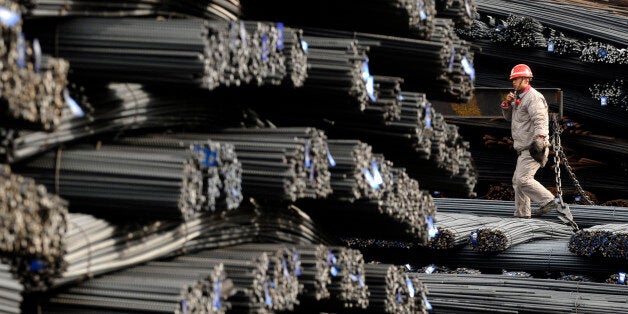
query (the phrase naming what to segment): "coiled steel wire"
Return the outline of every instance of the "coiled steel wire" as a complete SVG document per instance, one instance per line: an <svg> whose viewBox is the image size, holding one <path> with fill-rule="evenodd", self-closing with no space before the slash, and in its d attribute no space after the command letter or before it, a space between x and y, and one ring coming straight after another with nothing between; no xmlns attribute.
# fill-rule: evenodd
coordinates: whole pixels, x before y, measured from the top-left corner
<svg viewBox="0 0 628 314"><path fill-rule="evenodd" d="M23 299L22 294L23 288L17 279L14 278L9 266L2 263L0 263L0 313L7 314L17 314L21 313L21 304Z"/></svg>
<svg viewBox="0 0 628 314"><path fill-rule="evenodd" d="M179 14L230 21L238 19L240 15L240 3L238 0L218 1L214 0L194 1L164 1L144 0L97 2L81 0L74 0L61 2L53 0L18 0L17 2L23 6L23 11L26 16L39 17L74 16L102 16L109 17L166 15Z"/></svg>
<svg viewBox="0 0 628 314"><path fill-rule="evenodd" d="M582 256L599 256L607 258L628 259L628 224L606 224L593 226L579 231L571 237L569 244L569 251Z"/></svg>

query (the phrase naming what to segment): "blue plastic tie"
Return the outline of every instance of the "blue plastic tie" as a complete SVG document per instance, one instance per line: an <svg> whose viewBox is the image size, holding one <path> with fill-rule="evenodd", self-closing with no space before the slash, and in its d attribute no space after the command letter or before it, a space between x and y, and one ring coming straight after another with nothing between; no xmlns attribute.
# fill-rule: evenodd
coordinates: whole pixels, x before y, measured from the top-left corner
<svg viewBox="0 0 628 314"><path fill-rule="evenodd" d="M0 23L1 23L9 27L12 27L16 25L21 19L20 15L4 6L0 6Z"/></svg>
<svg viewBox="0 0 628 314"><path fill-rule="evenodd" d="M471 80L474 81L475 79L475 70L472 63L470 62L466 56L463 56L462 60L461 61L462 66L466 74L470 76Z"/></svg>
<svg viewBox="0 0 628 314"><path fill-rule="evenodd" d="M282 258L283 273L284 277L289 277L290 275L288 271L288 267L287 262L285 259L286 258Z"/></svg>
<svg viewBox="0 0 628 314"><path fill-rule="evenodd" d="M369 62L367 61L363 61L362 64L362 79L366 82L371 75L370 76Z"/></svg>
<svg viewBox="0 0 628 314"><path fill-rule="evenodd" d="M427 267L425 271L426 274L432 274L436 269L437 268L433 265L431 265Z"/></svg>
<svg viewBox="0 0 628 314"><path fill-rule="evenodd" d="M581 201L581 196L580 195L576 195L574 198L575 201L577 202Z"/></svg>
<svg viewBox="0 0 628 314"><path fill-rule="evenodd" d="M473 231L472 233L471 231L470 237L470 241L472 244L476 244L478 241L478 233L477 231Z"/></svg>
<svg viewBox="0 0 628 314"><path fill-rule="evenodd" d="M383 183L383 179L380 172L379 171L378 166L376 160L372 160L371 165L373 170L373 174L374 182L378 187Z"/></svg>
<svg viewBox="0 0 628 314"><path fill-rule="evenodd" d="M311 166L310 153L310 140L307 140L305 143L305 167L308 168Z"/></svg>
<svg viewBox="0 0 628 314"><path fill-rule="evenodd" d="M358 275L358 282L360 287L364 287L365 285L363 277L364 277L360 272Z"/></svg>
<svg viewBox="0 0 628 314"><path fill-rule="evenodd" d="M448 69L449 71L453 71L453 69L455 58L455 54L456 56L455 50L452 50L451 56L450 57Z"/></svg>
<svg viewBox="0 0 628 314"><path fill-rule="evenodd" d="M431 107L431 103L427 103L425 109L425 120L426 127L430 128L432 127L431 114L431 110L430 112Z"/></svg>
<svg viewBox="0 0 628 314"><path fill-rule="evenodd" d="M330 166L335 167L336 165L336 163L328 147L328 145L329 144L325 143L325 146L328 162L329 160Z"/></svg>
<svg viewBox="0 0 628 314"><path fill-rule="evenodd" d="M26 66L26 52L25 37L23 33L20 33L17 39L17 51L18 49L17 63L20 68L25 68Z"/></svg>
<svg viewBox="0 0 628 314"><path fill-rule="evenodd" d="M606 49L602 47L600 47L597 51L598 56L600 56L602 58L606 58L608 55L608 53Z"/></svg>
<svg viewBox="0 0 628 314"><path fill-rule="evenodd" d="M376 101L377 99L375 95L374 84L374 77L370 75L366 81L366 90L369 97L372 102Z"/></svg>
<svg viewBox="0 0 628 314"><path fill-rule="evenodd" d="M182 313L187 314L188 312L188 304L186 299L182 299L180 303L182 304L180 304L182 312Z"/></svg>
<svg viewBox="0 0 628 314"><path fill-rule="evenodd" d="M425 294L426 293L422 293L422 297L425 304L426 309L429 311L431 311L433 309Z"/></svg>
<svg viewBox="0 0 628 314"><path fill-rule="evenodd" d="M555 42L553 41L549 41L547 45L547 51L550 52L554 52L555 44Z"/></svg>
<svg viewBox="0 0 628 314"><path fill-rule="evenodd" d="M301 265L300 257L297 251L295 249L293 253L293 258L295 262L295 272L296 276L300 276L302 272Z"/></svg>
<svg viewBox="0 0 628 314"><path fill-rule="evenodd" d="M75 100L70 96L69 91L66 87L63 92L64 101L68 106L70 110L75 117L84 117L85 113L84 112Z"/></svg>
<svg viewBox="0 0 628 314"><path fill-rule="evenodd" d="M34 73L38 73L41 67L42 57L42 53L41 46L39 40L35 38L32 43L34 59Z"/></svg>
<svg viewBox="0 0 628 314"><path fill-rule="evenodd" d="M247 46L247 32L245 27L244 22L240 22L240 36L242 41L242 45L245 46Z"/></svg>
<svg viewBox="0 0 628 314"><path fill-rule="evenodd" d="M332 265L331 269L330 267L330 272L333 277L336 277L338 274L338 269L336 265Z"/></svg>
<svg viewBox="0 0 628 314"><path fill-rule="evenodd" d="M37 259L32 259L30 263L29 262L29 267L30 271L35 272L42 270L46 265L45 261L44 261Z"/></svg>
<svg viewBox="0 0 628 314"><path fill-rule="evenodd" d="M261 61L265 63L268 62L269 58L269 40L268 35L264 34L261 38L262 44Z"/></svg>
<svg viewBox="0 0 628 314"><path fill-rule="evenodd" d="M240 194L236 188L232 188L231 191L232 196L239 196Z"/></svg>
<svg viewBox="0 0 628 314"><path fill-rule="evenodd" d="M601 96L600 99L600 103L602 107L603 105L603 107L608 105L608 97L606 96Z"/></svg>
<svg viewBox="0 0 628 314"><path fill-rule="evenodd" d="M203 158L200 164L206 167L214 167L217 165L218 153L208 148L201 147L195 145L194 148L195 151L199 151L203 153Z"/></svg>
<svg viewBox="0 0 628 314"><path fill-rule="evenodd" d="M618 275L618 284L626 284L626 272L619 272Z"/></svg>
<svg viewBox="0 0 628 314"><path fill-rule="evenodd" d="M303 51L307 53L308 51L309 46L307 42L305 40L301 40L301 47L303 50Z"/></svg>
<svg viewBox="0 0 628 314"><path fill-rule="evenodd" d="M315 178L315 174L316 162L314 161L313 160L312 165L310 168L309 177L309 181L312 182L313 182Z"/></svg>
<svg viewBox="0 0 628 314"><path fill-rule="evenodd" d="M406 284L408 288L409 292L409 296L413 298L415 295L415 291L414 286L410 278L406 277Z"/></svg>
<svg viewBox="0 0 628 314"><path fill-rule="evenodd" d="M265 284L264 287L265 300L265 304L269 307L272 306L272 299L268 290L268 284Z"/></svg>
<svg viewBox="0 0 628 314"><path fill-rule="evenodd" d="M277 40L277 44L276 46L277 50L283 50L284 46L284 24L281 22L276 23L276 25L278 33Z"/></svg>
<svg viewBox="0 0 628 314"><path fill-rule="evenodd" d="M354 282L357 282L358 281L358 277L356 275L352 274L349 275L350 279Z"/></svg>
<svg viewBox="0 0 628 314"><path fill-rule="evenodd" d="M213 297L213 306L215 310L219 310L221 307L221 303L220 299L221 293L222 284L221 280L217 280L214 282L215 292L215 293Z"/></svg>
<svg viewBox="0 0 628 314"><path fill-rule="evenodd" d="M427 16L424 9L424 4L423 0L420 0L418 6L420 18L423 21L427 19Z"/></svg>
<svg viewBox="0 0 628 314"><path fill-rule="evenodd" d="M434 226L433 216L430 216L425 219L425 221L428 226L428 234L430 239L435 237L439 232L435 225Z"/></svg>
<svg viewBox="0 0 628 314"><path fill-rule="evenodd" d="M433 194L435 196L440 196L441 194L441 192L439 191L434 191Z"/></svg>
<svg viewBox="0 0 628 314"><path fill-rule="evenodd" d="M377 190L379 187L380 186L375 183L375 180L373 176L369 170L367 169L363 169L363 173L366 179L368 184L370 185L372 189Z"/></svg>
<svg viewBox="0 0 628 314"><path fill-rule="evenodd" d="M398 97L398 101L403 101L404 99L404 97L400 94Z"/></svg>

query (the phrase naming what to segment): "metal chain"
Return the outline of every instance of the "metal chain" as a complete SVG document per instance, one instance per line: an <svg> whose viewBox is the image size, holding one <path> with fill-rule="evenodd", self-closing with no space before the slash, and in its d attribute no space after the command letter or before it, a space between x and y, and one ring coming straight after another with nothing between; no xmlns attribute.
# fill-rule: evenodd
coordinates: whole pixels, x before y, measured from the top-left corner
<svg viewBox="0 0 628 314"><path fill-rule="evenodd" d="M555 169L554 167L556 184L558 192L558 196L561 204L563 203L562 192L562 185L560 175L561 175L560 166L560 162L562 159L563 164L567 170L576 188L580 194L586 201L590 205L595 205L593 201L590 199L581 186L575 175L572 168L569 164L568 160L562 148L560 136L563 130L561 128L558 121L557 114L552 114L553 126L553 132L552 144L555 154L554 158L555 164Z"/></svg>

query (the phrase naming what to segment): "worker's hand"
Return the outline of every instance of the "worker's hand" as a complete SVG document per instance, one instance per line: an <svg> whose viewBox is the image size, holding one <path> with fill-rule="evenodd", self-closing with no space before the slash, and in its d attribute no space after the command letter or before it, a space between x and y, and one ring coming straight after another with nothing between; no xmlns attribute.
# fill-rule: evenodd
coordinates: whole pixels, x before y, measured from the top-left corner
<svg viewBox="0 0 628 314"><path fill-rule="evenodd" d="M549 146L549 142L543 137L535 137L529 149L530 154L532 158L541 164L541 167L544 167L548 160L548 155L547 150Z"/></svg>
<svg viewBox="0 0 628 314"><path fill-rule="evenodd" d="M512 92L511 92L507 95L506 100L504 100L501 104L501 108L506 109L510 108L511 104L514 100L515 98L515 94Z"/></svg>

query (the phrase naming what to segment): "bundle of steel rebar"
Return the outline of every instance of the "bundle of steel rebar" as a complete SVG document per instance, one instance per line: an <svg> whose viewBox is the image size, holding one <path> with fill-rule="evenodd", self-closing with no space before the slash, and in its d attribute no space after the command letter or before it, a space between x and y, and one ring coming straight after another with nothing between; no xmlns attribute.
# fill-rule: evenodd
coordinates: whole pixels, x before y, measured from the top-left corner
<svg viewBox="0 0 628 314"><path fill-rule="evenodd" d="M579 231L571 237L569 244L569 250L576 254L586 256L599 256L607 258L628 259L628 224L609 224L593 226Z"/></svg>
<svg viewBox="0 0 628 314"><path fill-rule="evenodd" d="M565 31L583 34L589 37L593 37L621 45L625 45L628 40L628 28L627 24L628 18L624 15L618 14L611 11L607 11L597 6L583 6L582 4L576 5L569 3L554 1L529 1L517 0L513 1L497 0L476 0L478 12L496 15L505 15L509 12L515 12L526 16L533 17L543 23Z"/></svg>
<svg viewBox="0 0 628 314"><path fill-rule="evenodd" d="M599 84L593 84L589 89L593 98L594 98L602 102L604 100L606 103L606 105L612 105L624 110L628 112L628 88L623 79L617 79L611 82Z"/></svg>
<svg viewBox="0 0 628 314"><path fill-rule="evenodd" d="M502 218L498 221L492 222L470 233L469 238L469 242L472 248L477 251L483 253L499 253L519 244L540 239L545 239L568 238L573 235L573 231L569 226L557 223L534 219L508 218Z"/></svg>
<svg viewBox="0 0 628 314"><path fill-rule="evenodd" d="M237 208L243 200L242 189L242 165L237 157L234 145L227 143L220 143L209 140L187 141L181 141L173 139L155 137L149 139L140 137L125 137L113 139L111 144L100 145L99 149L117 151L132 151L169 153L173 154L186 155L191 151L198 155L203 175L203 186L202 190L205 197L204 210L231 210Z"/></svg>
<svg viewBox="0 0 628 314"><path fill-rule="evenodd" d="M17 314L21 313L22 294L23 288L19 281L14 278L9 266L2 263L0 263L0 313L7 314Z"/></svg>
<svg viewBox="0 0 628 314"><path fill-rule="evenodd" d="M205 263L210 262L218 262L224 264L227 275L233 281L236 293L227 300L233 311L240 312L245 311L249 312L253 311L264 313L275 311L285 311L292 310L298 301L296 297L298 293L298 281L296 275L296 266L292 261L293 253L281 245L274 245L259 248L252 246L238 246L215 250L203 251L195 254L182 256L180 260L188 261L188 260Z"/></svg>
<svg viewBox="0 0 628 314"><path fill-rule="evenodd" d="M331 267L334 267L331 262L331 250L327 246L319 244L312 244L308 245L298 245L296 248L299 254L299 265L300 269L299 278L299 284L303 285L301 293L299 295L299 302L302 307L305 303L311 303L330 298L330 294L327 286L332 284L332 276L335 276Z"/></svg>
<svg viewBox="0 0 628 314"><path fill-rule="evenodd" d="M618 259L599 259L576 255L568 251L569 238L548 240L539 240L520 244L498 254L480 254L468 245L452 250L431 250L424 252L427 254L415 254L417 264L433 264L455 267L462 265L470 268L494 271L522 271L547 275L556 274L571 274L600 276L606 276L610 273L615 273L625 270L625 261Z"/></svg>
<svg viewBox="0 0 628 314"><path fill-rule="evenodd" d="M448 19L435 19L435 28L427 39L422 40L409 38L385 36L378 33L362 33L341 31L330 29L304 29L306 36L321 36L337 38L353 38L361 45L369 48L368 54L370 71L379 75L397 76L404 78L404 89L419 92L429 92L430 98L448 101L469 101L473 95L475 74L473 63L474 55L468 42L459 39L455 32L453 22Z"/></svg>
<svg viewBox="0 0 628 314"><path fill-rule="evenodd" d="M67 215L67 202L55 195L48 193L45 187L36 183L33 179L11 173L11 169L7 166L1 166L0 171L0 185L2 186L0 194L0 232L0 256L7 259L7 261L13 268L25 273L36 272L45 267L50 270L47 275L58 275L61 262L60 256L64 250L63 239L66 233Z"/></svg>
<svg viewBox="0 0 628 314"><path fill-rule="evenodd" d="M145 85L125 83L114 83L101 87L93 86L84 88L78 87L70 89L82 109L83 115L70 115L61 121L56 129L51 132L19 130L0 128L0 159L12 163L52 149L64 144L96 136L101 138L105 135L134 130L173 128L200 131L216 130L221 128L238 126L243 119L241 112L234 108L213 102L207 103L208 94L204 91L189 90L183 99L174 92Z"/></svg>
<svg viewBox="0 0 628 314"><path fill-rule="evenodd" d="M389 264L380 264L368 263L364 265L366 285L368 286L370 295L369 300L368 312L381 313L428 313L427 303L425 302L427 290L425 286L414 276L409 276L403 268Z"/></svg>
<svg viewBox="0 0 628 314"><path fill-rule="evenodd" d="M473 0L437 0L436 3L437 16L440 17L450 18L455 22L457 26L462 26L471 25L477 13L477 8Z"/></svg>
<svg viewBox="0 0 628 314"><path fill-rule="evenodd" d="M216 262L199 262L194 260L177 259L163 262L151 262L145 265L126 269L122 271L86 281L78 285L61 290L50 297L44 303L39 305L42 313L83 313L97 311L105 311L109 313L127 313L131 310L146 313L225 313L228 307L226 300L234 291L234 286L223 264Z"/></svg>
<svg viewBox="0 0 628 314"><path fill-rule="evenodd" d="M329 151L334 161L335 165L330 169L331 173L331 186L333 191L332 198L340 200L345 200L350 202L361 199L372 199L381 197L383 188L378 188L384 183L383 178L376 161L373 157L371 146L358 140L343 140L329 139L328 144Z"/></svg>
<svg viewBox="0 0 628 314"><path fill-rule="evenodd" d="M314 5L309 5L304 8L297 6L286 0L267 1L262 3L254 1L241 1L242 5L243 16L250 19L274 20L301 26L327 27L337 29L366 31L415 37L427 37L433 27L433 22L437 12L433 1L417 0L397 0L393 1L381 0L372 1L367 5L359 1L347 1L341 2L326 0ZM326 19L320 19L320 16L326 16Z"/></svg>
<svg viewBox="0 0 628 314"><path fill-rule="evenodd" d="M365 282L365 272L363 256L359 250L351 249L346 249L332 248L332 252L337 252L338 265L342 266L338 269L339 275L332 278L332 283L328 288L332 297L340 300L346 309L367 309L369 302L369 292L368 287Z"/></svg>
<svg viewBox="0 0 628 314"><path fill-rule="evenodd" d="M157 136L187 141L212 140L233 144L239 160L242 164L242 183L243 193L248 196L291 201L302 198L323 198L332 192L330 185L330 160L327 153L326 136L323 131L314 128L304 127L293 128L239 128L223 129L221 133L205 134L165 134ZM156 135L150 135L148 139L154 139Z"/></svg>
<svg viewBox="0 0 628 314"><path fill-rule="evenodd" d="M560 281L553 279L548 279L482 274L417 274L410 274L416 276L425 284L429 293L429 300L435 312L460 313L481 313L501 311L506 312L523 311L527 313L557 313L574 312L619 313L623 312L623 306L628 300L628 287L612 286L603 283Z"/></svg>
<svg viewBox="0 0 628 314"><path fill-rule="evenodd" d="M514 202L510 201L504 201L473 199L445 198L433 198L439 212L450 213L465 213L483 216L508 217L512 217L514 210ZM584 205L577 205L573 204L569 206L574 219L581 228L585 228L598 225L617 223L628 223L628 208L623 207ZM558 221L556 218L556 212L552 212L537 219Z"/></svg>
<svg viewBox="0 0 628 314"><path fill-rule="evenodd" d="M98 2L82 0L74 0L61 2L53 0L17 0L22 5L24 14L28 16L39 17L74 16L100 16L107 17L140 16L168 15L179 14L229 21L238 19L240 15L240 4L238 0L219 1L213 0L193 1L143 0Z"/></svg>
<svg viewBox="0 0 628 314"><path fill-rule="evenodd" d="M3 74L0 78L0 121L4 125L11 125L48 130L55 128L65 111L67 95L65 89L68 83L67 78L69 67L68 62L62 59L49 59L42 67L42 48L37 40L26 40L22 31L22 21L18 5L11 1L1 0L0 7L2 14L0 21L0 65Z"/></svg>
<svg viewBox="0 0 628 314"><path fill-rule="evenodd" d="M498 221L501 218L495 217L482 217L475 215L456 213L438 213L437 220L435 224L438 231L434 238L430 239L426 245L431 248L443 250L450 249L467 244L469 240L469 235L474 231L491 223Z"/></svg>
<svg viewBox="0 0 628 314"><path fill-rule="evenodd" d="M207 195L205 183L206 176L204 168L212 165L205 165L207 158L219 157L211 153L211 147L206 143L198 145L203 149L196 151L191 147L182 149L178 152L164 152L144 150L135 148L122 148L118 150L86 146L61 149L43 154L16 167L20 173L31 176L46 186L71 202L71 208L86 212L112 215L147 215L175 219L185 219L192 216L195 212L209 209L207 198L219 195Z"/></svg>
<svg viewBox="0 0 628 314"><path fill-rule="evenodd" d="M72 62L73 74L77 77L99 81L135 82L159 84L175 84L189 85L211 90L221 85L262 84L279 84L288 76L295 75L300 78L303 74L287 73L284 57L296 54L292 61L304 62L306 58L299 50L300 43L291 36L296 30L286 29L275 24L266 22L216 21L191 18L182 19L126 18L111 19L103 18L73 18L75 19L34 21L29 32L30 36L38 37L43 47L54 52L54 56L62 56ZM303 64L292 65L291 70L302 71ZM283 42L283 35L288 35L289 42Z"/></svg>

